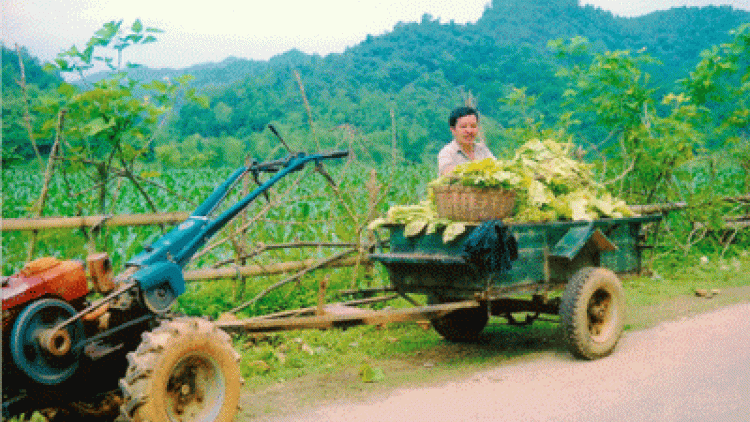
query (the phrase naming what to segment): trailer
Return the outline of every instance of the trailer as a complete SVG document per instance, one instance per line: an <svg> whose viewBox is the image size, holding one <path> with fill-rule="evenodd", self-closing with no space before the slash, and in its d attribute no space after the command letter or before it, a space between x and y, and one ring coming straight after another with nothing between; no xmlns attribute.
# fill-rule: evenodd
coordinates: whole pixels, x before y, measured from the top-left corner
<svg viewBox="0 0 750 422"><path fill-rule="evenodd" d="M495 223L496 227L502 227L517 244L514 259L510 268L498 270L487 269L473 262L467 251L471 235L481 226L475 225L449 243L444 243L440 232L407 237L401 224L388 226L390 233L390 252L373 254L371 258L385 265L393 284L400 293L425 293L432 304L458 303L473 299L475 303L433 321L435 330L449 341L464 341L474 339L486 326L489 316L502 316L511 324L529 324L542 315L559 315L565 341L574 356L587 359L604 357L612 352L622 333L625 317L625 295L618 275L641 272L642 266L642 251L647 248L642 230L644 224L661 221L661 215L605 219L591 221L559 221L543 223L509 224ZM528 314L522 322L513 315L518 313Z"/></svg>

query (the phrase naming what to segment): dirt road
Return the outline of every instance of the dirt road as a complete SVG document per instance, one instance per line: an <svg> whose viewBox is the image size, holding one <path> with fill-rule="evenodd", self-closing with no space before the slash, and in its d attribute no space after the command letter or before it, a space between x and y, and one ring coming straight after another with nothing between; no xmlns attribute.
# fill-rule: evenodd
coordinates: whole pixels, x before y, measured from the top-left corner
<svg viewBox="0 0 750 422"><path fill-rule="evenodd" d="M250 419L238 415L237 421L327 421L331 422L380 421L436 422L447 421L551 421L559 422L656 421L699 421L750 422L750 333L750 304L739 304L704 314L662 324L647 330L627 333L612 356L593 362L575 360L565 353L543 352L532 361L499 367L470 375L452 382L421 388L400 389L355 401L343 397L321 407L315 407L281 415L276 412Z"/></svg>

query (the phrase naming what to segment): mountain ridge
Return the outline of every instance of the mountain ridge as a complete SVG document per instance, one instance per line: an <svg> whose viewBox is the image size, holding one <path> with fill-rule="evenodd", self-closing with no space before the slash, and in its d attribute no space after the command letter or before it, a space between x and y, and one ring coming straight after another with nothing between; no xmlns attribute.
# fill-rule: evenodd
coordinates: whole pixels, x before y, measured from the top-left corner
<svg viewBox="0 0 750 422"><path fill-rule="evenodd" d="M516 43L529 44L542 51L550 39L598 33L598 37L587 37L602 50L639 50L645 46L649 52L654 44L652 31L643 30L645 27L662 26L669 29L660 34L660 40L667 40L669 49L653 49L653 53L659 56L666 54L669 59L679 62L679 68L685 69L687 63L693 64L701 50L717 43L712 40L726 38L726 28L736 27L741 21L750 21L750 13L730 6L676 7L635 17L622 17L592 5L578 5L576 0L549 0L537 2L528 2L524 0L493 0L476 23L457 24L452 22L442 23L428 14L423 15L421 22L398 22L392 30L380 35L369 35L361 42L348 47L342 52L323 55L305 53L294 48L264 60L249 59L229 56L219 61L199 63L183 68L157 68L143 67L130 70L135 78L148 80L176 76L187 73L196 77L195 86L214 85L218 77L223 84L240 80L243 73L253 75L269 66L289 64L287 58L303 56L325 60L356 53L364 46L381 41L407 28L430 23L470 32L475 31L492 37L500 45ZM699 26L704 32L699 39L711 41L702 42L691 48L680 48L678 38L694 32ZM106 76L106 72L91 74L90 79L94 81ZM550 24L550 20L557 21L555 25Z"/></svg>

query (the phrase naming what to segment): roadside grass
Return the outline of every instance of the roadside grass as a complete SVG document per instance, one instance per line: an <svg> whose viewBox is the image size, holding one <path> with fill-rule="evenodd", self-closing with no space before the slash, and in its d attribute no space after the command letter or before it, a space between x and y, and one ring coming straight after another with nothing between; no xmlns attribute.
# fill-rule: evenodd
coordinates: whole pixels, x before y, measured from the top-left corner
<svg viewBox="0 0 750 422"><path fill-rule="evenodd" d="M565 352L557 340L557 323L539 322L527 327L514 327L502 323L503 318L493 318L476 343L451 343L444 340L425 323L401 323L382 326L363 326L346 329L288 331L265 336L239 336L235 338L235 346L242 356L241 369L248 390L260 390L277 383L282 384L305 378L326 378L340 384L357 385L360 389L370 390L385 386L399 385L433 378L440 373L474 369L519 359L530 353L551 351Z"/></svg>
<svg viewBox="0 0 750 422"><path fill-rule="evenodd" d="M675 259L655 261L649 275L625 278L622 283L627 292L631 306L653 305L667 299L679 296L690 296L700 289L710 291L716 289L744 286L750 285L750 253L743 251L736 257L725 259L710 259L704 256L691 256Z"/></svg>
<svg viewBox="0 0 750 422"><path fill-rule="evenodd" d="M750 284L750 253L746 251L741 251L738 256L726 259L716 258L709 258L703 255L694 255L679 257L672 257L655 261L649 276L632 278L625 280L624 284L628 289L634 304L653 304L667 298L682 295L693 295L697 289L711 290L730 287L745 286Z"/></svg>
<svg viewBox="0 0 750 422"><path fill-rule="evenodd" d="M735 303L750 301L750 252L742 250L734 257L723 259L714 257L710 258L703 255L675 256L655 260L650 267L652 273L643 276L627 277L622 280L628 300L628 318L625 330L634 330L647 328L665 320L674 319L702 312ZM709 294L705 296L697 294L701 291ZM743 290L730 293L738 288Z"/></svg>

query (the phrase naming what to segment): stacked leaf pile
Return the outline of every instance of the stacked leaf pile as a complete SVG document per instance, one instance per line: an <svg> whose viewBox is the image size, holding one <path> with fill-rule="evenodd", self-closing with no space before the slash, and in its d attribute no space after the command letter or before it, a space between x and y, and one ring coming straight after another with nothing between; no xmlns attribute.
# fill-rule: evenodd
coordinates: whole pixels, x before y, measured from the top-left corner
<svg viewBox="0 0 750 422"><path fill-rule="evenodd" d="M459 165L448 175L440 177L430 182L430 186L453 184L490 188L502 188L516 191L516 211L506 222L541 222L561 220L593 220L603 218L620 218L634 215L625 202L613 196L593 179L592 166L570 157L573 144L558 143L552 140L542 140L533 139L518 148L512 160L485 159ZM450 241L465 230L465 223L437 218L431 189L429 198L417 205L391 207L385 218L373 220L370 225L371 229L387 224L406 224L405 235L410 236L418 234L425 229L431 234L439 227L446 227L443 236L444 241Z"/></svg>
<svg viewBox="0 0 750 422"><path fill-rule="evenodd" d="M378 218L374 220L368 225L368 229L373 230L381 226L388 224L402 224L405 226L404 231L404 235L408 237L414 236L426 231L426 234L432 234L436 232L438 228L445 227L443 234L443 241L447 243L465 231L465 223L461 222L457 222L439 217L432 200L425 200L416 205L392 206L388 211L385 218Z"/></svg>
<svg viewBox="0 0 750 422"><path fill-rule="evenodd" d="M518 197L516 214L507 221L518 222L539 222L561 220L593 220L601 218L619 218L633 215L625 202L612 196L607 190L593 179L592 165L571 158L572 143L563 144L550 140L541 141L536 139L527 142L518 149L513 159L507 161L488 159L459 165L451 175L437 179L430 184L459 183L466 185L490 187L494 186L515 190Z"/></svg>

